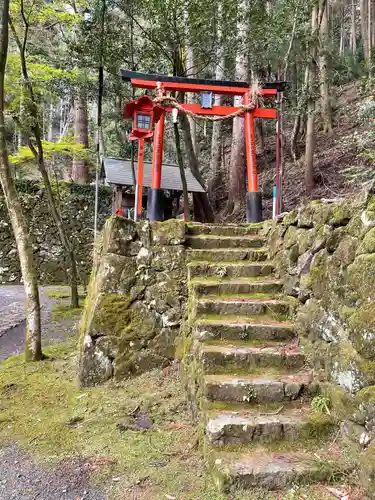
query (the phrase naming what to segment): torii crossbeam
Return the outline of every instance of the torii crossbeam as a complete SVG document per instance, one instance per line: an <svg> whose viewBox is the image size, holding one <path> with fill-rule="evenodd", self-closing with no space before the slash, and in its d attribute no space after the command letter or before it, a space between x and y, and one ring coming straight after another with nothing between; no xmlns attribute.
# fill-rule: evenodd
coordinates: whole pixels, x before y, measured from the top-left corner
<svg viewBox="0 0 375 500"><path fill-rule="evenodd" d="M126 70L121 70L122 79L131 82L133 87L152 90L159 96L165 95L166 92L191 92L196 93L209 92L213 94L222 94L242 97L242 104L247 105L251 104L250 87L248 82L223 81L169 76L158 74L143 73ZM256 162L256 150L254 118L278 119L278 109L257 107L251 111L244 111L247 173L248 189L246 202L247 210L247 221L252 222L258 222L262 220L262 209L261 194L258 190L258 178ZM148 195L148 219L153 220L163 220L163 192L160 188L161 182L161 170L163 155L163 150L165 115L165 111L155 126L152 168L152 185ZM181 108L199 115L207 115L226 116L238 111L238 107L232 106L215 106L203 107L199 104L181 104ZM263 83L259 93L266 99L274 99L279 92L283 92L286 84L281 81ZM166 108L167 112L172 110Z"/></svg>

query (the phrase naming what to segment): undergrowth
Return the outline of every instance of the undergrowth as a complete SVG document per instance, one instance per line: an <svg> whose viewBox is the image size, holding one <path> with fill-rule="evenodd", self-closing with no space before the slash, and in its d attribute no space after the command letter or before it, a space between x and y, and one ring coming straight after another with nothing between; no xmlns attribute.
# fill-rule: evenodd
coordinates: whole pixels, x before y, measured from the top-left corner
<svg viewBox="0 0 375 500"><path fill-rule="evenodd" d="M77 337L65 342L46 349L47 360L36 363L24 363L22 356L12 357L0 365L0 446L5 446L13 440L17 441L23 450L35 458L52 466L69 457L76 456L101 464L92 471L91 483L105 489L110 484L106 499L111 500L125 500L133 498L149 500L164 500L171 497L177 500L224 500L229 498L217 492L209 474L197 442L197 428L190 423L188 407L178 373L172 369L168 374L157 370L120 383L110 382L100 387L79 389L76 380L77 350ZM239 491L231 496L231 500L250 500L288 498L329 499L321 486L298 488L299 497L288 496L292 490L273 494L263 490ZM129 422L134 422L134 415L146 415L152 425L151 429L135 430ZM113 483L112 477L118 478L118 482Z"/></svg>

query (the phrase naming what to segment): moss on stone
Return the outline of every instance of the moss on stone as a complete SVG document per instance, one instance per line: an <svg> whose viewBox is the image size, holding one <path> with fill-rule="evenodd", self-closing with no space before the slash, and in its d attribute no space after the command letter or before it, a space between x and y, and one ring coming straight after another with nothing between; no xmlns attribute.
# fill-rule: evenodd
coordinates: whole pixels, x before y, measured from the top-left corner
<svg viewBox="0 0 375 500"><path fill-rule="evenodd" d="M348 342L341 342L343 343L331 345L328 356L328 368L331 380L334 381L344 389L353 394L357 392L365 386L375 383L375 362L363 359L354 348L352 344Z"/></svg>
<svg viewBox="0 0 375 500"><path fill-rule="evenodd" d="M347 266L354 261L358 244L358 240L350 235L344 235L333 254L332 258L334 263L339 266Z"/></svg>
<svg viewBox="0 0 375 500"><path fill-rule="evenodd" d="M355 409L353 396L339 386L329 383L324 383L320 385L320 390L322 395L330 400L330 405L333 415L339 420L344 420L350 418L353 413L354 413Z"/></svg>
<svg viewBox="0 0 375 500"><path fill-rule="evenodd" d="M298 227L303 228L311 228L314 226L313 215L314 211L314 207L310 204L299 209L298 218Z"/></svg>
<svg viewBox="0 0 375 500"><path fill-rule="evenodd" d="M103 249L105 253L111 253L119 255L127 255L128 251L129 243L132 242L136 235L136 223L129 219L126 219L122 217L112 216L107 221L103 233Z"/></svg>
<svg viewBox="0 0 375 500"><path fill-rule="evenodd" d="M335 204L332 209L331 217L329 221L330 225L335 226L342 226L347 225L353 215L354 210L352 205L346 200Z"/></svg>
<svg viewBox="0 0 375 500"><path fill-rule="evenodd" d="M185 242L185 233L186 229L184 220L174 219L170 219L163 222L153 222L151 225L151 240L154 245L179 245Z"/></svg>
<svg viewBox="0 0 375 500"><path fill-rule="evenodd" d="M375 385L373 385L364 388L357 393L355 399L356 407L358 404L358 406L365 403L374 403L375 405Z"/></svg>
<svg viewBox="0 0 375 500"><path fill-rule="evenodd" d="M312 260L310 268L310 272L311 286L313 293L317 298L321 298L326 288L327 271L328 259L328 253L326 249L322 249L322 250L315 254Z"/></svg>
<svg viewBox="0 0 375 500"><path fill-rule="evenodd" d="M298 209L294 209L294 210L285 215L284 219L283 217L282 225L287 226L297 224L298 213Z"/></svg>
<svg viewBox="0 0 375 500"><path fill-rule="evenodd" d="M349 319L349 326L351 330L351 334L350 337L355 347L361 355L368 359L374 359L375 355L375 299L370 302L363 305L356 309Z"/></svg>
<svg viewBox="0 0 375 500"><path fill-rule="evenodd" d="M308 230L304 229L299 229L297 233L297 241L299 250L299 254L301 255L306 252L312 248L317 235L317 230L313 228Z"/></svg>
<svg viewBox="0 0 375 500"><path fill-rule="evenodd" d="M360 213L355 213L349 222L345 229L348 234L356 238L360 238L363 232L364 228L363 222L362 222Z"/></svg>
<svg viewBox="0 0 375 500"><path fill-rule="evenodd" d="M283 246L287 249L291 247L296 244L299 236L299 232L296 226L289 226L286 231L284 237L283 242Z"/></svg>
<svg viewBox="0 0 375 500"><path fill-rule="evenodd" d="M361 482L370 498L375 499L375 440L369 446L365 453L362 454L360 458L360 478Z"/></svg>
<svg viewBox="0 0 375 500"><path fill-rule="evenodd" d="M362 300L367 301L369 298L374 296L374 287L375 265L375 254L363 254L358 256L357 256L353 263L348 266L347 271L347 284Z"/></svg>
<svg viewBox="0 0 375 500"><path fill-rule="evenodd" d="M310 204L313 208L313 213L312 218L313 216L314 227L319 227L324 225L327 224L331 216L332 210L332 204L326 203L322 203L317 200L316 201L320 202L318 203L314 203L314 201Z"/></svg>
<svg viewBox="0 0 375 500"><path fill-rule="evenodd" d="M315 299L310 299L301 307L299 309L296 316L295 325L297 332L301 335L307 337L312 341L317 339L319 330L318 325L321 321L323 317L324 312L319 302Z"/></svg>
<svg viewBox="0 0 375 500"><path fill-rule="evenodd" d="M345 229L341 227L339 227L334 229L332 233L328 236L326 244L326 249L331 253L335 251L339 244L341 240L345 235Z"/></svg>
<svg viewBox="0 0 375 500"><path fill-rule="evenodd" d="M101 298L97 307L96 308L90 330L91 334L96 335L103 334L115 337L120 337L131 319L131 312L129 309L131 302L129 298L115 293L108 293Z"/></svg>
<svg viewBox="0 0 375 500"><path fill-rule="evenodd" d="M375 228L371 228L365 235L359 247L357 252L358 254L371 253L375 253Z"/></svg>

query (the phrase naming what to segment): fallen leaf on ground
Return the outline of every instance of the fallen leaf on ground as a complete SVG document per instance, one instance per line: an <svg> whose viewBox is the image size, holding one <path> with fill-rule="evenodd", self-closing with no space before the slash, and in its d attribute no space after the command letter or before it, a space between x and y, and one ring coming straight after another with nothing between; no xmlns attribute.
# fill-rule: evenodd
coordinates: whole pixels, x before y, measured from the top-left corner
<svg viewBox="0 0 375 500"><path fill-rule="evenodd" d="M166 428L166 430L179 430L185 427L185 424L181 423L170 423Z"/></svg>
<svg viewBox="0 0 375 500"><path fill-rule="evenodd" d="M325 487L326 491L327 491L337 498L341 500L349 500L349 495L348 497L347 492L344 492L332 487Z"/></svg>

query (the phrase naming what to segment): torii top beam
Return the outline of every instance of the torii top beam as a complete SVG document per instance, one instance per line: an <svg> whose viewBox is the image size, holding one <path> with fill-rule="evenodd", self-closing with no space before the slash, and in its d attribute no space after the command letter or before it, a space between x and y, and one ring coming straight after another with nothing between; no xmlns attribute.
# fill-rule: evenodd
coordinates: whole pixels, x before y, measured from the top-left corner
<svg viewBox="0 0 375 500"><path fill-rule="evenodd" d="M165 91L194 92L209 91L216 94L239 95L244 95L249 89L250 84L246 82L227 81L223 80L219 81L215 80L168 76L160 74L150 74L121 69L122 80L131 82L133 87L153 90L156 86L156 82L162 83ZM262 88L259 92L266 97L274 97L277 93L285 90L286 82L280 81L268 82L262 83Z"/></svg>

